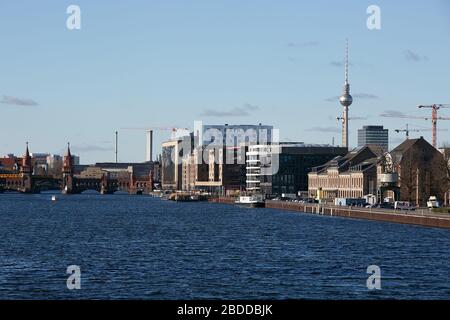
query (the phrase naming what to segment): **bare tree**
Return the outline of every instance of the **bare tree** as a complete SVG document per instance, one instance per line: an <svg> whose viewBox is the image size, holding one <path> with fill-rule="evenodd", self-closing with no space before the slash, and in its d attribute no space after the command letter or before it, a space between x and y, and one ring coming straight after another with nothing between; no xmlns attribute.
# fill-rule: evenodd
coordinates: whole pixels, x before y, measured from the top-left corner
<svg viewBox="0 0 450 320"><path fill-rule="evenodd" d="M444 142L442 147L443 151L443 155L442 170L443 170L445 174L442 178L442 182L441 184L445 199L444 201L445 205L448 205L448 201L450 193L450 143L448 142Z"/></svg>
<svg viewBox="0 0 450 320"><path fill-rule="evenodd" d="M417 186L417 173L416 166L413 159L411 151L407 151L403 156L399 165L399 169L400 173L399 175L400 189L400 198L407 201L412 202L415 197L415 193Z"/></svg>

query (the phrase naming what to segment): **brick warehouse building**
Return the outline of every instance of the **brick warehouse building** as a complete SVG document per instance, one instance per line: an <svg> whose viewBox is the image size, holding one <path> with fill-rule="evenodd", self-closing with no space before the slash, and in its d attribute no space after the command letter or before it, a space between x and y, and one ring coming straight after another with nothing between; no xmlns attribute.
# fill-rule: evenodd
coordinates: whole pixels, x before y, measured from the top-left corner
<svg viewBox="0 0 450 320"><path fill-rule="evenodd" d="M331 202L336 198L362 198L364 195L376 193L376 187L377 159L382 154L382 150L375 146L363 146L363 147L355 149L342 156L338 156L321 166L314 167L308 175L309 184L308 185L308 193L310 197L319 197Z"/></svg>
<svg viewBox="0 0 450 320"><path fill-rule="evenodd" d="M424 207L430 195L436 196L441 202L444 198L447 182L446 164L442 153L435 148L422 137L418 139L412 139L406 140L390 152L393 160L395 170L398 174L398 185L400 189L400 199L404 201L408 201Z"/></svg>
<svg viewBox="0 0 450 320"><path fill-rule="evenodd" d="M444 200L444 195L448 188L448 177L443 154L422 138L406 140L390 152L384 154L370 146L353 150L343 157L337 157L323 166L314 168L308 176L309 180L309 196L314 197L319 196L331 202L334 198L361 198L369 194L378 195L378 200L383 201L384 197L388 196L396 200L408 201L418 206L425 206L429 196L436 196L440 201ZM382 167L387 154L392 161L392 178L387 188L382 177Z"/></svg>

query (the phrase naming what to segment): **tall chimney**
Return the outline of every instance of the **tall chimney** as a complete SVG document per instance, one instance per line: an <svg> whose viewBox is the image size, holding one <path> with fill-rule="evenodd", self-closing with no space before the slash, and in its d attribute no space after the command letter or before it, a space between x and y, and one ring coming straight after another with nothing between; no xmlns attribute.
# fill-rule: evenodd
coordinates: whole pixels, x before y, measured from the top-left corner
<svg viewBox="0 0 450 320"><path fill-rule="evenodd" d="M147 130L146 132L147 136L146 155L146 161L152 161L153 157L153 130Z"/></svg>
<svg viewBox="0 0 450 320"><path fill-rule="evenodd" d="M118 131L115 131L115 162L118 163Z"/></svg>

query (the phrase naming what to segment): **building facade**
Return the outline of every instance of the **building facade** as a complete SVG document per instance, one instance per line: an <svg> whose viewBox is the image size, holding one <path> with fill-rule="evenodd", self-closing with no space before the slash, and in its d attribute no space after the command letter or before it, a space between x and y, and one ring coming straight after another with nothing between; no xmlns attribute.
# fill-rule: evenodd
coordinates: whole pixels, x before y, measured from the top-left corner
<svg viewBox="0 0 450 320"><path fill-rule="evenodd" d="M247 191L261 193L268 197L282 196L283 195L296 196L303 192L307 194L308 188L308 174L313 167L323 164L339 155L343 155L347 152L347 148L339 147L335 147L328 145L313 145L301 143L281 143L272 145L260 145L250 146L247 155L246 179L247 185Z"/></svg>
<svg viewBox="0 0 450 320"><path fill-rule="evenodd" d="M386 129L382 126L371 125L369 126L363 126L363 128L358 130L358 147L368 146L372 145L381 147L384 152L388 151L389 144L388 135L388 129Z"/></svg>
<svg viewBox="0 0 450 320"><path fill-rule="evenodd" d="M398 186L400 190L400 199L404 201L408 201L418 206L425 206L430 196L436 196L442 203L448 184L447 165L444 155L435 148L422 137L418 139L409 139L405 141L390 152L393 162L394 170L398 175Z"/></svg>
<svg viewBox="0 0 450 320"><path fill-rule="evenodd" d="M13 154L9 154L5 157L0 157L0 172L18 172L21 164L22 158L18 157L17 157Z"/></svg>
<svg viewBox="0 0 450 320"><path fill-rule="evenodd" d="M185 191L191 191L195 190L196 173L195 158L193 154L188 154L182 161L182 190Z"/></svg>
<svg viewBox="0 0 450 320"><path fill-rule="evenodd" d="M188 136L162 143L161 170L161 175L163 190L181 190L188 191L199 190L221 194L228 194L245 189L246 160L245 155L248 147L260 142L272 142L273 136L273 127L261 124L255 125L203 125Z"/></svg>
<svg viewBox="0 0 450 320"><path fill-rule="evenodd" d="M160 165L161 181L161 185L164 190L182 190L183 186L183 160L193 153L193 136L192 135L180 137L176 139L167 141L162 143L161 166Z"/></svg>
<svg viewBox="0 0 450 320"><path fill-rule="evenodd" d="M202 150L203 158L207 157L206 163L202 164L193 162L195 166L195 190L202 190L217 194L228 195L245 190L245 158L242 162L241 157L242 151L244 147L221 147L219 148L200 148L196 150Z"/></svg>
<svg viewBox="0 0 450 320"><path fill-rule="evenodd" d="M367 195L375 195L379 202L388 201L407 201L417 206L425 206L430 196L436 196L439 201L444 200L445 194L448 190L449 182L448 167L443 154L436 149L424 139L420 138L406 140L390 152L382 152L382 148L377 148L371 145L356 149L341 157L337 157L323 166L316 167L308 174L309 184L309 197L319 198L324 201L332 201L336 198L361 198Z"/></svg>
<svg viewBox="0 0 450 320"><path fill-rule="evenodd" d="M342 156L338 156L325 164L314 168L308 175L308 193L309 197L319 199L326 202L332 202L336 198L361 198L366 195L371 194L376 194L377 186L377 165L378 157L382 154L381 150L370 146L365 146L353 150Z"/></svg>

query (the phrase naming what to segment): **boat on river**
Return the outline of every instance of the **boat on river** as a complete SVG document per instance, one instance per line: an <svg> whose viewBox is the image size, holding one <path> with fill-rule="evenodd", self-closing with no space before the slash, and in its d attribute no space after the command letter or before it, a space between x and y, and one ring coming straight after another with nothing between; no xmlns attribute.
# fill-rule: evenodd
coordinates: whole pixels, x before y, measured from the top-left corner
<svg viewBox="0 0 450 320"><path fill-rule="evenodd" d="M265 201L263 196L261 195L246 195L242 196L238 196L240 197L234 202L238 205L252 208L260 208L265 207Z"/></svg>

